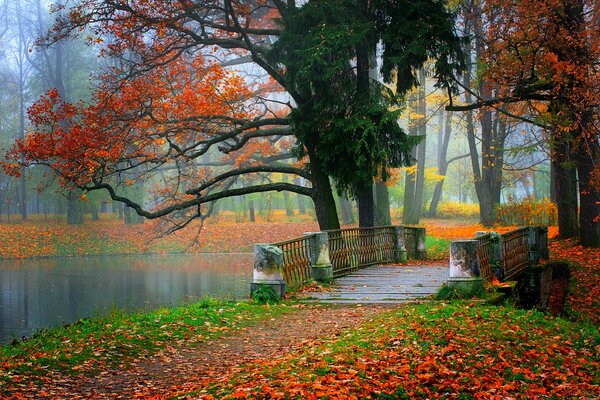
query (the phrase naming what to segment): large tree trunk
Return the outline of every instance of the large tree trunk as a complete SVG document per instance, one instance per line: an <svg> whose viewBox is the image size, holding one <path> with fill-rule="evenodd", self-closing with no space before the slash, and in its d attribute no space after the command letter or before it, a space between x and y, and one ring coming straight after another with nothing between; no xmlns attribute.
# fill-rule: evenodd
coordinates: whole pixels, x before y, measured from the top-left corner
<svg viewBox="0 0 600 400"><path fill-rule="evenodd" d="M593 139L586 143L579 143L579 146L574 156L577 167L579 179L580 213L579 211L579 235L581 245L588 247L600 247L600 225L598 219L600 216L600 193L597 186L598 182L593 182L593 173L595 169L600 161L600 148L597 139Z"/></svg>
<svg viewBox="0 0 600 400"><path fill-rule="evenodd" d="M374 224L377 226L387 226L391 225L390 202L389 197L389 193L388 188L384 182L377 182L375 185L375 219Z"/></svg>
<svg viewBox="0 0 600 400"><path fill-rule="evenodd" d="M359 223L359 227L371 227L375 226L374 215L374 209L373 186L371 185L367 185L359 188L357 196L358 205Z"/></svg>
<svg viewBox="0 0 600 400"><path fill-rule="evenodd" d="M352 205L348 199L344 195L339 195L338 198L342 217L342 221L344 225L350 225L355 224L355 220L352 208Z"/></svg>
<svg viewBox="0 0 600 400"><path fill-rule="evenodd" d="M84 206L82 201L80 198L77 190L71 190L67 196L67 224L72 225L79 225L83 224L84 220Z"/></svg>
<svg viewBox="0 0 600 400"><path fill-rule="evenodd" d="M553 174L552 178L554 182L556 192L559 236L563 238L577 237L579 230L577 212L578 208L577 193L577 182L576 169L569 157L569 145L555 140L554 150L552 157L552 166Z"/></svg>
<svg viewBox="0 0 600 400"><path fill-rule="evenodd" d="M337 211L330 181L328 176L322 171L320 161L313 151L307 146L311 172L311 180L313 187L313 193L312 197L314 204L318 223L321 231L326 230L340 229L339 218L338 220Z"/></svg>

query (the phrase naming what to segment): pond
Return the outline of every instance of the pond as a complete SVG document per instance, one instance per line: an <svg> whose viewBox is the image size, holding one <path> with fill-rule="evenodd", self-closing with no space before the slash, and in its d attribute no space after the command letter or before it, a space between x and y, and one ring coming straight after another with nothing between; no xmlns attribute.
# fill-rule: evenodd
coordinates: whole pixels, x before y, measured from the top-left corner
<svg viewBox="0 0 600 400"><path fill-rule="evenodd" d="M252 274L252 253L234 254L152 255L59 258L26 260L0 260L0 343L5 343L14 338L28 337L37 330L73 322L83 318L109 313L113 309L137 310L154 308L164 305L174 305L208 296L223 298L243 298L248 296Z"/></svg>

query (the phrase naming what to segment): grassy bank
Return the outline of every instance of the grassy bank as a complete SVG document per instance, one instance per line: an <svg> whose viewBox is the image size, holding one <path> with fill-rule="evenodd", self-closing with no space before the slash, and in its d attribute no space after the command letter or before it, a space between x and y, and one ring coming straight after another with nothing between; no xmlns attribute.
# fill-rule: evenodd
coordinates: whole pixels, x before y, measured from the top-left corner
<svg viewBox="0 0 600 400"><path fill-rule="evenodd" d="M328 338L281 359L247 365L243 371L215 381L193 394L216 398L312 398L363 398L392 399L433 398L597 398L600 394L600 337L597 327L574 324L561 319L555 319L537 312L456 302L404 306L338 338Z"/></svg>
<svg viewBox="0 0 600 400"><path fill-rule="evenodd" d="M169 308L163 308L149 312L129 314L122 312L117 312L104 317L85 319L70 325L42 331L29 339L0 347L0 394L3 386L28 385L38 379L44 379L55 374L92 374L108 368L124 369L131 362L142 357L150 356L166 346L189 346L227 334L234 330L257 323L267 318L274 318L281 314L297 311L299 306L291 304L266 306L246 301L242 302L235 302L206 299L197 303Z"/></svg>

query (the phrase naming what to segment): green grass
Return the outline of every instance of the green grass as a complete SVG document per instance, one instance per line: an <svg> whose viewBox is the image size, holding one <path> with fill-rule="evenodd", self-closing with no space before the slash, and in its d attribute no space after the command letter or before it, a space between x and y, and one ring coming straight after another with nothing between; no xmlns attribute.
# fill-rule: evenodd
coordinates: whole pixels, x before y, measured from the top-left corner
<svg viewBox="0 0 600 400"><path fill-rule="evenodd" d="M450 240L437 238L427 235L426 240L427 258L434 260L443 259L447 259L449 256Z"/></svg>
<svg viewBox="0 0 600 400"><path fill-rule="evenodd" d="M187 346L226 334L232 330L253 324L261 320L274 317L298 309L292 304L270 305L269 307L248 301L237 302L217 300L208 298L196 303L169 308L161 308L154 311L129 314L124 312L114 312L110 315L97 318L84 319L67 326L41 331L29 339L0 347L0 394L3 382L12 382L17 375L20 381L46 375L53 371L70 374L93 373L104 367L124 367L134 359L152 354L167 345L174 346L185 343Z"/></svg>
<svg viewBox="0 0 600 400"><path fill-rule="evenodd" d="M305 348L282 359L270 360L247 366L243 372L229 375L194 393L223 398L232 398L244 393L249 397L305 398L313 393L318 398L405 398L473 398L485 392L496 398L597 398L600 394L600 356L597 350L600 345L600 332L591 325L577 325L564 320L551 318L537 311L518 310L511 307L492 307L457 301L458 302L409 305L385 314L358 328Z"/></svg>

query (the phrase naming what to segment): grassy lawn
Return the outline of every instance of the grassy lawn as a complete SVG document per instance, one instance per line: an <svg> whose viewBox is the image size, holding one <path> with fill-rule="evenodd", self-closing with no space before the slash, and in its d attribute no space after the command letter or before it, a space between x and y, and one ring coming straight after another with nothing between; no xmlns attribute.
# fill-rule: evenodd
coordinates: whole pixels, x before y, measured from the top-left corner
<svg viewBox="0 0 600 400"><path fill-rule="evenodd" d="M428 235L427 234L426 239L427 258L433 260L439 260L448 259L449 255L450 240L442 238L438 238Z"/></svg>
<svg viewBox="0 0 600 400"><path fill-rule="evenodd" d="M138 358L151 355L166 346L193 346L198 343L224 335L238 328L251 325L268 318L273 318L284 313L294 312L299 309L295 304L272 305L268 307L248 301L236 302L206 299L197 303L168 308L162 308L149 312L129 314L122 312L116 312L108 316L82 320L70 325L41 331L29 339L0 347L0 394L4 385L36 379L55 372L67 374L91 374L107 368L126 368L128 363Z"/></svg>

